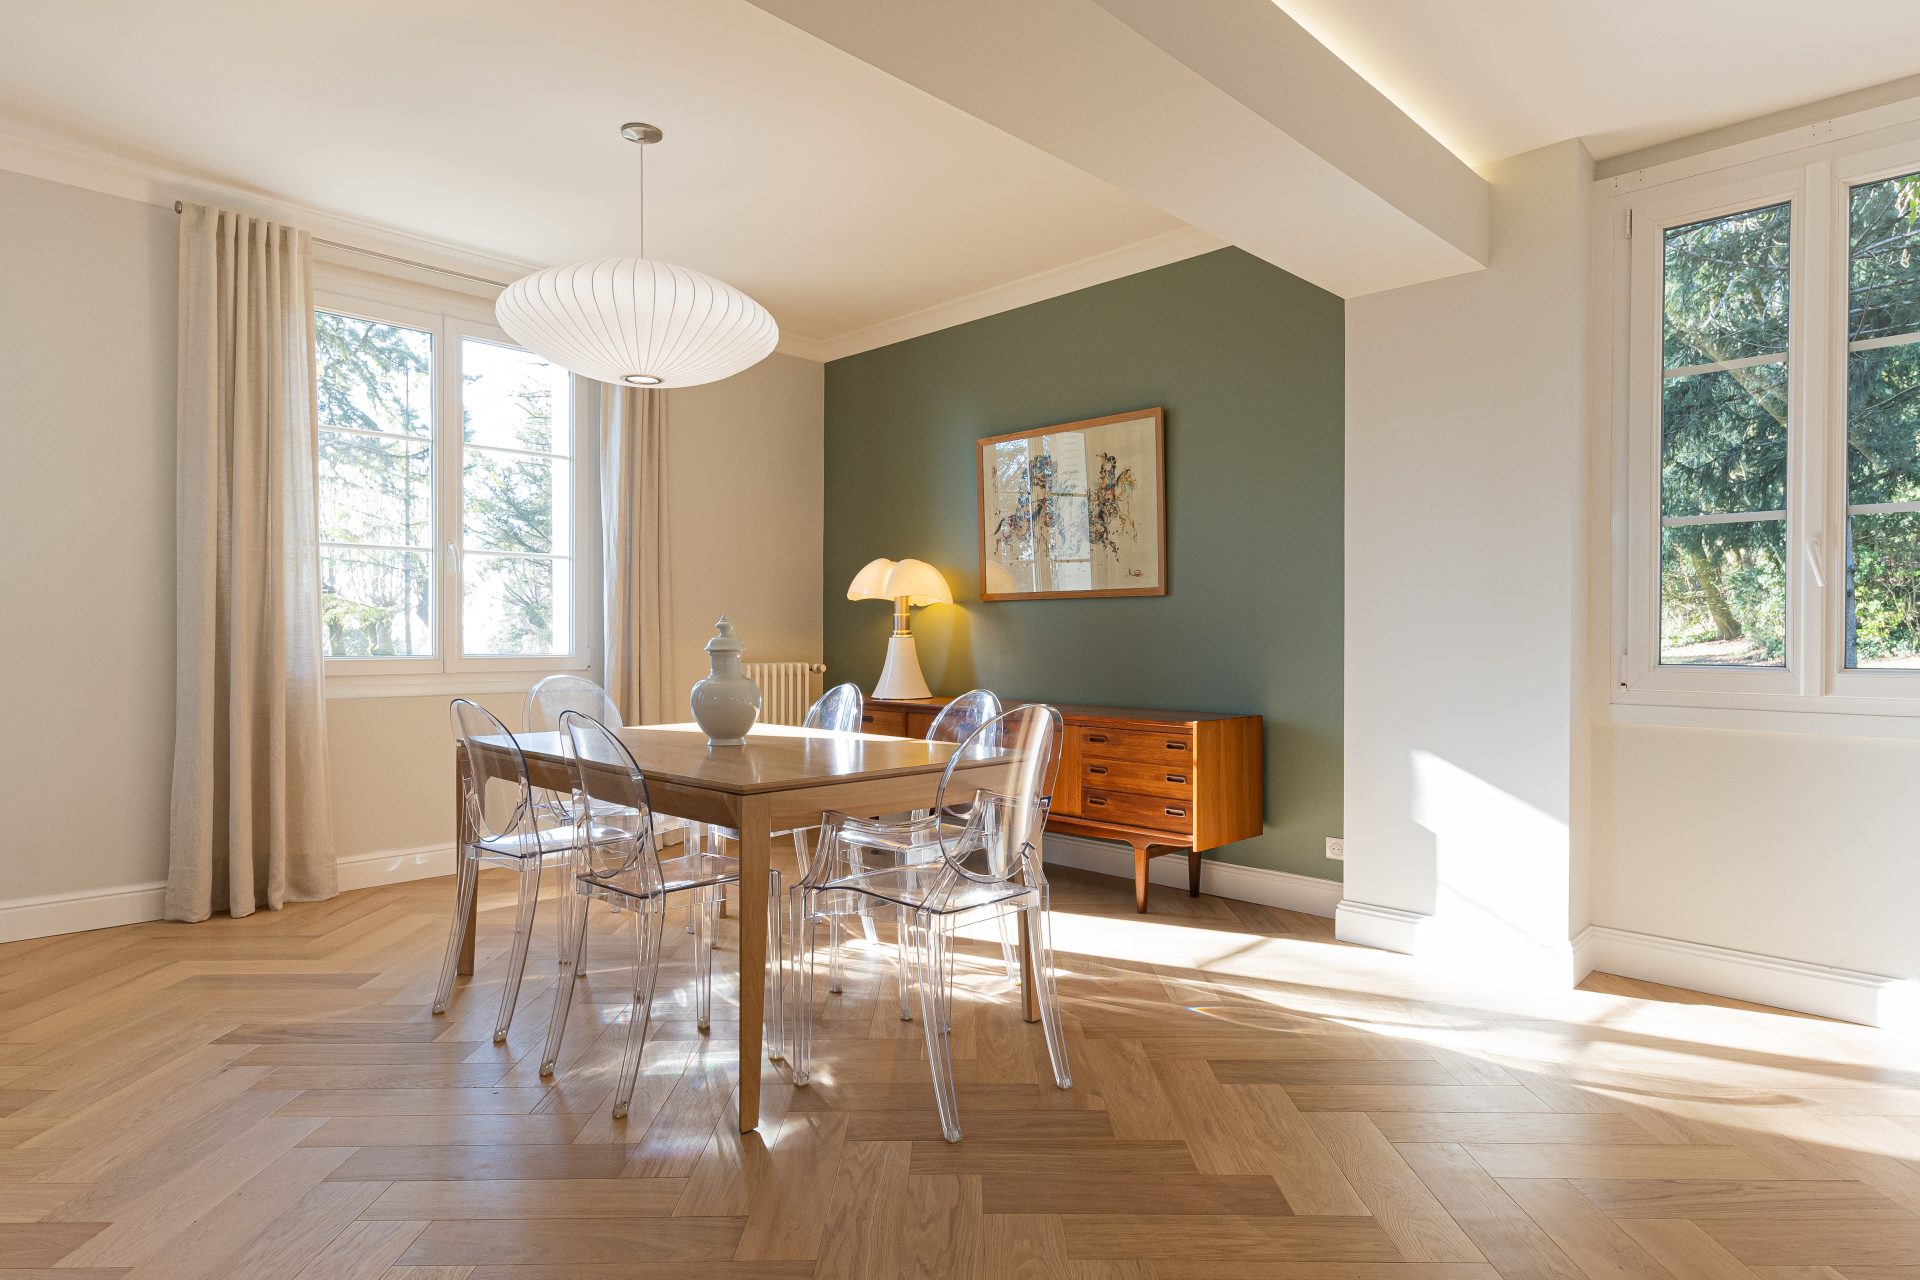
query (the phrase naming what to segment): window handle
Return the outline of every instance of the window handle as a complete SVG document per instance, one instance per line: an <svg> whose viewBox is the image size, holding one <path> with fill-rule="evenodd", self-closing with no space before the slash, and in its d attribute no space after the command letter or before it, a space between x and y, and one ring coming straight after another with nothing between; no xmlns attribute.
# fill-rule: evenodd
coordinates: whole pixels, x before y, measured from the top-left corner
<svg viewBox="0 0 1920 1280"><path fill-rule="evenodd" d="M1806 558L1817 588L1822 590L1826 589L1826 580L1821 563L1822 557L1821 551L1822 539L1817 533L1807 540L1805 547Z"/></svg>

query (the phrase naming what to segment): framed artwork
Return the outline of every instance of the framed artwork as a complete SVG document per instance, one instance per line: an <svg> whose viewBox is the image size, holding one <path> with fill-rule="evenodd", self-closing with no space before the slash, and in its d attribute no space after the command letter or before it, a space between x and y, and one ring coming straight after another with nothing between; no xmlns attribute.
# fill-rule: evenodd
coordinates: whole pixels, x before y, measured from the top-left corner
<svg viewBox="0 0 1920 1280"><path fill-rule="evenodd" d="M981 439L977 444L979 536L982 601L1166 595L1165 509L1163 409L1157 407Z"/></svg>

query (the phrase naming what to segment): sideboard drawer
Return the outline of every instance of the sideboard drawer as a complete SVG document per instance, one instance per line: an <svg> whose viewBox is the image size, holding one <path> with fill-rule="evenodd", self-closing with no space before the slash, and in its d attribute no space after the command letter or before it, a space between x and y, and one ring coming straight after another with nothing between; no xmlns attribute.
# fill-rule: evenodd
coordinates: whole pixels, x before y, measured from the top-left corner
<svg viewBox="0 0 1920 1280"><path fill-rule="evenodd" d="M1170 761L1191 762L1193 755L1192 734L1183 727L1157 732L1076 724L1069 726L1068 732L1083 759L1104 759L1158 763Z"/></svg>
<svg viewBox="0 0 1920 1280"><path fill-rule="evenodd" d="M906 736L906 711L889 708L870 708L863 713L860 731L871 734L901 737Z"/></svg>
<svg viewBox="0 0 1920 1280"><path fill-rule="evenodd" d="M1185 832L1191 830L1193 806L1189 800L1089 789L1082 793L1082 812L1086 818L1173 832Z"/></svg>
<svg viewBox="0 0 1920 1280"><path fill-rule="evenodd" d="M1095 758L1083 761L1080 770L1083 788L1094 791L1117 788L1130 792L1181 799L1191 799L1193 795L1191 764L1184 760L1145 762Z"/></svg>

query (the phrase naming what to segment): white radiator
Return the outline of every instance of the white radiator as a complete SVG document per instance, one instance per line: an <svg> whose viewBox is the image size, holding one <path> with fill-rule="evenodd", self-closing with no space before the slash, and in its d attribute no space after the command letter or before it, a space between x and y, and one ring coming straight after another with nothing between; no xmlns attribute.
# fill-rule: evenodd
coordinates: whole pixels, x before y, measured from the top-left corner
<svg viewBox="0 0 1920 1280"><path fill-rule="evenodd" d="M802 723L808 710L823 690L826 667L821 662L742 662L742 671L760 687L763 697L763 706L760 719L763 723L798 726Z"/></svg>

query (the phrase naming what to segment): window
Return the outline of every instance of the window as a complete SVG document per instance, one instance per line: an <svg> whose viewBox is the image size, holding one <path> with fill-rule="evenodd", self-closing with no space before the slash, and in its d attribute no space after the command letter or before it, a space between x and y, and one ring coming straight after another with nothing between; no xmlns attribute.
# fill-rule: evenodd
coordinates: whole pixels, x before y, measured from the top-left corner
<svg viewBox="0 0 1920 1280"><path fill-rule="evenodd" d="M332 675L576 669L587 666L576 605L580 598L577 424L571 375L477 322L330 296L315 314L323 644Z"/></svg>
<svg viewBox="0 0 1920 1280"><path fill-rule="evenodd" d="M1786 639L1786 535L1788 330L1791 207L1784 202L1665 230L1662 269L1660 660L1663 664L1782 666Z"/></svg>
<svg viewBox="0 0 1920 1280"><path fill-rule="evenodd" d="M1602 223L1618 240L1614 342L1625 349L1620 405L1622 484L1616 573L1617 705L1920 716L1920 122L1904 127L1905 143L1827 141L1784 160L1750 159L1717 174L1701 167L1615 198L1626 217Z"/></svg>
<svg viewBox="0 0 1920 1280"><path fill-rule="evenodd" d="M1920 403L1920 172L1853 186L1848 203L1846 406L1846 606L1843 651L1846 668L1920 669Z"/></svg>

